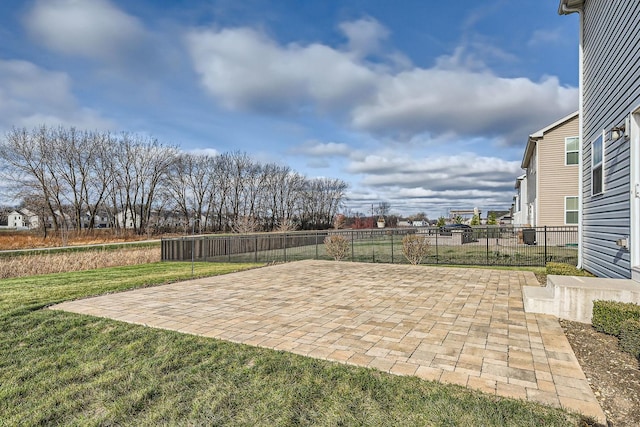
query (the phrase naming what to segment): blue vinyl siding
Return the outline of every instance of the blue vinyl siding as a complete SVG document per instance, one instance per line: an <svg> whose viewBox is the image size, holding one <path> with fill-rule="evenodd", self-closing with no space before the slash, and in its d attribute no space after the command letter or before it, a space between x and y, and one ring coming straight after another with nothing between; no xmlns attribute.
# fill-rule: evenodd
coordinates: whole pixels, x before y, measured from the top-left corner
<svg viewBox="0 0 640 427"><path fill-rule="evenodd" d="M623 123L626 116L640 104L640 40L640 0L585 0L583 18L583 163L583 267L600 277L631 278L630 251L616 246L616 240L630 236L630 161L629 138L621 138L612 142L607 131L604 140L604 192L599 195L591 195L591 144L601 133Z"/></svg>

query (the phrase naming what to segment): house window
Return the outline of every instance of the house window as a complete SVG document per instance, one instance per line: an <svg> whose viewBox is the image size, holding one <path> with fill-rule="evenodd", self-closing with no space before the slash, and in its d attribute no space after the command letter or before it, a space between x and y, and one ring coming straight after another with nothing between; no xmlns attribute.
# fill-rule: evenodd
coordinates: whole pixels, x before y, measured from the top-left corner
<svg viewBox="0 0 640 427"><path fill-rule="evenodd" d="M571 196L569 197L565 197L565 224L578 224L579 213L579 198L576 196Z"/></svg>
<svg viewBox="0 0 640 427"><path fill-rule="evenodd" d="M569 137L565 139L565 165L575 165L579 164L579 137Z"/></svg>
<svg viewBox="0 0 640 427"><path fill-rule="evenodd" d="M603 171L604 149L603 138L601 134L597 139L592 142L591 152L592 158L592 184L591 182L592 190L592 195L602 194L604 187L604 175Z"/></svg>

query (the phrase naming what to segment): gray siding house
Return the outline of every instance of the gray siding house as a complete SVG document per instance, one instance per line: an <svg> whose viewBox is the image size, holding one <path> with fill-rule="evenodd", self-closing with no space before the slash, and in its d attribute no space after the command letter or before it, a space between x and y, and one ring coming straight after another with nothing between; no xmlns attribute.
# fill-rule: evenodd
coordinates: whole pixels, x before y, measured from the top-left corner
<svg viewBox="0 0 640 427"><path fill-rule="evenodd" d="M560 0L559 13L563 15L579 13L580 25L580 130L582 142L579 153L582 163L580 182L581 204L581 246L580 261L582 267L600 277L640 279L640 0Z"/></svg>

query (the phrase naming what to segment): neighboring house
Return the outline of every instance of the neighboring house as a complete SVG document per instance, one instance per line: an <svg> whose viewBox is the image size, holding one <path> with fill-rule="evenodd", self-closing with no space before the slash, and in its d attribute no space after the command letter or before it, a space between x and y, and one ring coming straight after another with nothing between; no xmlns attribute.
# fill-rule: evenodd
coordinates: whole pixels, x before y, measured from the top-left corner
<svg viewBox="0 0 640 427"><path fill-rule="evenodd" d="M122 228L128 229L139 228L141 224L140 217L134 212L128 209L123 212L121 211L116 214L116 222L119 227Z"/></svg>
<svg viewBox="0 0 640 427"><path fill-rule="evenodd" d="M475 214L481 217L482 211L477 208L471 209L450 210L449 214L449 218L451 222L455 222L455 218L459 217L463 218L464 222L469 222Z"/></svg>
<svg viewBox="0 0 640 427"><path fill-rule="evenodd" d="M39 217L27 209L21 209L19 210L15 210L9 213L8 216L7 226L10 228L23 229L32 229L37 228L39 224Z"/></svg>
<svg viewBox="0 0 640 427"><path fill-rule="evenodd" d="M530 221L526 202L527 200L527 177L525 173L517 178L515 183L516 195L514 196L513 207L513 224L516 226L530 225Z"/></svg>
<svg viewBox="0 0 640 427"><path fill-rule="evenodd" d="M497 223L500 225L509 225L513 224L513 219L512 215L508 214L503 214L505 215L502 215L497 218Z"/></svg>
<svg viewBox="0 0 640 427"><path fill-rule="evenodd" d="M94 228L109 228L111 224L108 214L105 212L100 212L95 215L93 220L93 224ZM81 228L88 228L91 223L91 216L89 211L81 219Z"/></svg>
<svg viewBox="0 0 640 427"><path fill-rule="evenodd" d="M516 194L517 225L529 225L534 227L551 226L578 225L579 215L579 114L575 112L540 130L529 136L521 165L527 172L516 180Z"/></svg>
<svg viewBox="0 0 640 427"><path fill-rule="evenodd" d="M582 206L580 254L580 266L600 277L640 279L640 77L640 51L638 47L640 28L640 2L636 0L560 0L559 14L580 13L579 71L581 98L580 112L581 122L581 143L579 155L582 160L581 201Z"/></svg>

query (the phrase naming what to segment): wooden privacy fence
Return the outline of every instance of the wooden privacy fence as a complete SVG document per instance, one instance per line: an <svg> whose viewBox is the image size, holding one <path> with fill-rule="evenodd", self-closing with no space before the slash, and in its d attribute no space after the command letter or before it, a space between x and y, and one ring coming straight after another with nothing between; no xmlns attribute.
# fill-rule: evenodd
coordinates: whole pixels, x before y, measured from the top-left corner
<svg viewBox="0 0 640 427"><path fill-rule="evenodd" d="M301 232L187 236L179 238L163 239L161 244L163 261L257 262L285 262L306 259L332 259L323 242L328 235L340 235L346 239L351 249L347 261L397 263L407 263L402 251L402 238L408 234L422 235L429 246L429 253L421 263L426 264L527 266L543 266L550 261L577 264L578 227L527 227L483 226L459 230L440 229L433 227L386 229L307 231Z"/></svg>

